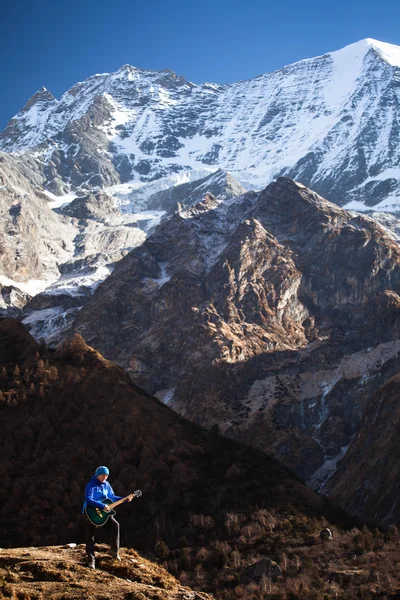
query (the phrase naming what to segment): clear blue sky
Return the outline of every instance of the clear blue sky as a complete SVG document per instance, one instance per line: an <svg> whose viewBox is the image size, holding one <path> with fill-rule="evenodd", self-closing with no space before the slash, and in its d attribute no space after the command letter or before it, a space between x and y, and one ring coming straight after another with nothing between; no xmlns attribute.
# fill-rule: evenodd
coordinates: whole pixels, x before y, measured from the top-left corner
<svg viewBox="0 0 400 600"><path fill-rule="evenodd" d="M1 77L0 130L42 84L58 97L74 84L96 73L116 71L123 63L154 70L168 68L196 83L207 81L226 83L250 78L304 58L315 56L367 37L400 45L400 2L396 0L341 0L325 2L318 0L241 0L36 0L2 0L0 12L0 57Z"/></svg>

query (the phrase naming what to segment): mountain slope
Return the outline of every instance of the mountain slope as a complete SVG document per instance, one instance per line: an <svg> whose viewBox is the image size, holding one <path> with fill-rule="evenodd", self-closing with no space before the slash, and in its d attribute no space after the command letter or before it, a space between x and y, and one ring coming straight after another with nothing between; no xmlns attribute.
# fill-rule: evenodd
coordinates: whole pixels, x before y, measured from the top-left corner
<svg viewBox="0 0 400 600"><path fill-rule="evenodd" d="M98 288L73 325L93 346L125 367L137 384L158 396L183 415L209 428L218 423L223 433L280 457L302 477L319 488L357 432L364 407L372 391L399 368L400 351L397 300L400 287L400 250L391 237L374 220L342 210L296 182L282 178L257 195L249 194L225 204L211 197L164 222L147 241L118 264L112 275Z"/></svg>
<svg viewBox="0 0 400 600"><path fill-rule="evenodd" d="M115 73L96 75L74 86L57 102L46 90L40 90L12 120L0 136L0 150L33 154L40 159L48 190L61 194L70 188L86 190L132 180L149 181L175 173L206 166L228 170L244 184L261 187L280 174L300 180L331 200L340 204L353 202L395 210L399 189L399 110L400 48L368 38L335 52L304 60L250 80L222 86L214 84L195 85L169 71L146 71L126 65Z"/></svg>
<svg viewBox="0 0 400 600"><path fill-rule="evenodd" d="M0 594L37 597L93 598L169 598L191 600L207 597L198 589L213 594L217 600L258 600L266 591L278 600L329 597L353 600L359 596L397 598L400 586L397 562L399 537L395 527L385 533L369 530L306 487L274 459L219 436L216 428L210 433L186 421L133 385L122 369L101 357L77 336L55 351L37 344L18 322L5 318L0 321L0 449L1 453L0 532L3 548L0 552ZM117 493L125 494L140 486L143 496L117 510L122 530L122 561L118 564L106 555L107 546L97 544L98 570L88 572L82 564L83 545L69 546L83 541L83 525L80 515L84 485L95 467L104 461L111 469L110 479ZM334 539L325 540L329 526ZM58 548L46 548L47 544L63 544Z"/></svg>
<svg viewBox="0 0 400 600"><path fill-rule="evenodd" d="M5 352L2 357L1 438L3 461L1 471L6 483L2 492L1 527L3 544L11 545L42 542L55 543L79 530L76 523L61 520L54 514L48 519L39 518L37 511L44 500L52 511L60 500L60 473L75 508L78 512L85 479L92 473L94 463L111 463L115 486L124 492L133 486L142 488L147 503L136 502L131 506L135 516L128 526L128 537L142 548L149 548L155 543L150 530L153 526L150 515L152 503L162 501L157 513L164 516L158 534L177 540L184 530L189 511L213 510L216 489L220 495L218 505L234 509L253 501L272 507L298 506L309 514L326 514L335 517L335 512L326 501L307 488L275 460L228 440L215 436L180 417L164 405L135 387L121 368L109 362L87 346L78 335L56 351L37 345L20 323L9 319L0 319L0 338ZM30 511L11 515L6 520L8 502L24 502L27 493L22 488L24 480L29 480ZM224 475L234 462L239 471L232 481ZM230 496L231 486L240 486L241 494ZM26 527L33 513L37 515L33 525ZM70 509L63 503L57 514ZM296 489L296 500L286 490ZM180 496L179 511L174 503ZM149 528L145 537L140 533ZM129 514L124 510L124 521ZM276 494L271 493L276 484Z"/></svg>
<svg viewBox="0 0 400 600"><path fill-rule="evenodd" d="M33 295L58 278L59 273L58 265L68 260L73 253L73 241L77 232L74 227L70 227L68 221L55 214L48 205L47 198L42 190L43 182L40 178L35 164L27 162L20 158L0 153L0 215L3 229L0 233L0 252L1 262L0 285L24 292L28 295ZM3 308L7 307L3 293Z"/></svg>
<svg viewBox="0 0 400 600"><path fill-rule="evenodd" d="M333 498L340 497L341 504L352 512L377 521L384 527L398 522L400 518L399 493L399 471L397 458L399 454L399 406L400 376L397 374L378 389L371 399L366 408L361 422L359 431L333 478L328 484L326 490Z"/></svg>

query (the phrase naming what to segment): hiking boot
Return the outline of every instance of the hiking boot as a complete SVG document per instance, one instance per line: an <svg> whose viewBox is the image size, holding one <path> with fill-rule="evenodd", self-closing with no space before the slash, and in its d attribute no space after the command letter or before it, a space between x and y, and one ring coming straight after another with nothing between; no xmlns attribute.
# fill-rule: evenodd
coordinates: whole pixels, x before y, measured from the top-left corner
<svg viewBox="0 0 400 600"><path fill-rule="evenodd" d="M121 558L118 552L119 551L111 550L110 550L109 554L112 555L110 556L116 560L121 561Z"/></svg>
<svg viewBox="0 0 400 600"><path fill-rule="evenodd" d="M87 564L88 568L95 569L95 558L92 556L88 556L87 559Z"/></svg>

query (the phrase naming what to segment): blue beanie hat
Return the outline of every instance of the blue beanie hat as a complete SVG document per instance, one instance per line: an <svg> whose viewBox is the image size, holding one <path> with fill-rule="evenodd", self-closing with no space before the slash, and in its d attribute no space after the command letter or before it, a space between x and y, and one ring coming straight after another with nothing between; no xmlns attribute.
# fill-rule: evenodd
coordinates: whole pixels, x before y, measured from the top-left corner
<svg viewBox="0 0 400 600"><path fill-rule="evenodd" d="M95 473L95 477L96 476L104 474L109 475L109 469L105 466L100 466L96 469Z"/></svg>

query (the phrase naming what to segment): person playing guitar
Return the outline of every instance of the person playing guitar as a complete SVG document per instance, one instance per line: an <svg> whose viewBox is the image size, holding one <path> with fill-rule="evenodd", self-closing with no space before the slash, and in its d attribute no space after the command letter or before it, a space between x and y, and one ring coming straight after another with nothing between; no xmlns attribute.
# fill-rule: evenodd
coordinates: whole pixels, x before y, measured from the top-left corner
<svg viewBox="0 0 400 600"><path fill-rule="evenodd" d="M86 486L85 493L85 498L83 506L82 513L86 515L86 554L89 567L95 568L95 533L98 528L106 524L111 532L111 544L110 553L116 560L121 560L119 555L120 535L120 529L118 521L114 517L115 512L111 508L123 502L131 502L134 497L141 495L140 489L125 497L116 496L110 484L107 480L109 475L109 469L105 466L99 466Z"/></svg>

